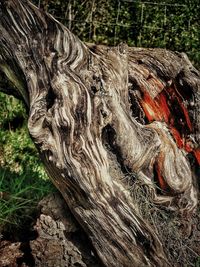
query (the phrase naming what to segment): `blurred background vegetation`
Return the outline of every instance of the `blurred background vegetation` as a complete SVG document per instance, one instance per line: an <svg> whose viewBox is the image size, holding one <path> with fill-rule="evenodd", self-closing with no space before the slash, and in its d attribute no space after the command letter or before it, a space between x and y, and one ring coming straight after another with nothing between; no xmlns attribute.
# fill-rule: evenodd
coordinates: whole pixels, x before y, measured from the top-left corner
<svg viewBox="0 0 200 267"><path fill-rule="evenodd" d="M50 13L57 19L64 24L83 41L99 44L114 45L124 42L131 46L148 47L159 47L182 52L186 52L194 65L198 68L200 64L199 37L200 33L200 7L199 0L159 0L161 1L108 0L33 0L34 4ZM49 181L42 166L37 152L28 134L26 123L27 118L26 111L21 102L11 97L1 93L0 96L0 231L5 231L8 227L20 227L24 223L25 217L29 218L32 214L33 209L41 198L48 193L55 190Z"/></svg>
<svg viewBox="0 0 200 267"><path fill-rule="evenodd" d="M34 3L51 13L56 18L66 26L83 41L99 44L114 45L124 42L131 46L148 47L160 47L187 53L189 57L196 66L200 65L199 36L200 38L200 4L199 0L148 0L144 1L138 0L52 0L33 0Z"/></svg>

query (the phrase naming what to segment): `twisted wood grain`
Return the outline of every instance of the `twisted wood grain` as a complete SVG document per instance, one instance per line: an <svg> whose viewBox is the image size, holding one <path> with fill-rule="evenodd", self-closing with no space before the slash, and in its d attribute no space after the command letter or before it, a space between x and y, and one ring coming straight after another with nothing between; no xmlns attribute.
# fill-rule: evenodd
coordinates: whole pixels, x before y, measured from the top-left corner
<svg viewBox="0 0 200 267"><path fill-rule="evenodd" d="M65 27L48 14L38 9L28 1L16 0L6 0L0 2L0 69L10 82L29 108L28 128L31 136L39 151L47 171L53 182L61 192L74 215L91 240L102 262L108 267L149 266L169 266L159 238L153 229L144 221L121 178L124 174L122 170L128 169L138 179L148 186L154 201L159 204L164 204L172 209L181 211L185 216L190 216L197 205L197 190L195 186L197 175L193 166L199 166L199 90L200 83L198 71L194 69L185 55L158 49L148 49L130 48L123 44L113 48L84 44ZM184 130L179 129L176 117L186 122ZM188 155L196 162L192 165L189 161ZM163 192L158 193L156 181ZM113 172L111 167L113 163L117 171ZM179 107L177 115L174 102ZM110 151L113 155L114 160L109 158ZM173 101L170 106L170 97Z"/></svg>

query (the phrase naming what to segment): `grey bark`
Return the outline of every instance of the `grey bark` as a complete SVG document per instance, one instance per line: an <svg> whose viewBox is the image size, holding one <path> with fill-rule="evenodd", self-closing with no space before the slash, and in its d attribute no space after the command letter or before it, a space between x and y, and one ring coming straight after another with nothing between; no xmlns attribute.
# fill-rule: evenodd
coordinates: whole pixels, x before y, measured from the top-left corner
<svg viewBox="0 0 200 267"><path fill-rule="evenodd" d="M87 234L103 264L108 267L151 266L169 266L162 244L155 230L142 217L127 187L127 174L131 174L132 182L139 181L146 186L154 202L180 212L189 219L197 204L197 190L196 181L199 162L199 101L200 75L184 55L160 49L148 49L130 48L125 45L114 47L94 46L84 44L65 27L48 14L42 12L29 2L20 0L2 0L0 4L0 69L10 82L29 108L28 128L31 136L39 151L47 172L55 185L60 191L78 222ZM192 158L191 163L188 158Z"/></svg>

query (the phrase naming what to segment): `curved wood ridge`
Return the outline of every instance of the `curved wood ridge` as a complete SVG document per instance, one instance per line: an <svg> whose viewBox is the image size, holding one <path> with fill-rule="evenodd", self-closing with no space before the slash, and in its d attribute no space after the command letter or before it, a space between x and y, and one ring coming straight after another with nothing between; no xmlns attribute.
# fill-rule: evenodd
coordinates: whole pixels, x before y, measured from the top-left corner
<svg viewBox="0 0 200 267"><path fill-rule="evenodd" d="M135 178L147 185L154 201L159 204L165 204L170 208L181 211L185 216L190 216L197 205L197 193L194 184L197 175L195 171L200 161L199 137L200 117L199 113L200 85L199 73L184 55L159 49L148 49L130 48L123 44L114 48L101 46L85 45L65 27L48 14L38 9L29 2L20 0L3 0L0 4L0 68L30 108L28 124L30 134L38 148L48 173L56 186L61 192L71 210L90 238L102 262L108 267L149 266L168 266L169 264L163 251L162 245L156 233L142 218L122 179L126 170L134 174ZM156 190L158 185L162 191Z"/></svg>

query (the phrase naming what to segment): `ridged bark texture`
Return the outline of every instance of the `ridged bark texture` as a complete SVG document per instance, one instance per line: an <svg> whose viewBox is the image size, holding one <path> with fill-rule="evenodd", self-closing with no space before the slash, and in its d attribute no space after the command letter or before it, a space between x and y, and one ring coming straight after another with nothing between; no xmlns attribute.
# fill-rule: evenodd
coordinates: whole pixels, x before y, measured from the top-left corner
<svg viewBox="0 0 200 267"><path fill-rule="evenodd" d="M84 44L65 27L48 14L38 9L29 2L20 0L3 0L0 4L0 69L10 82L29 108L28 128L31 136L39 151L48 173L56 187L60 190L74 216L86 232L103 264L108 267L169 266L160 240L156 233L140 215L137 206L126 187L126 175L132 173L132 182L139 180L146 185L152 196L152 200L171 209L180 211L184 217L190 218L197 204L196 178L198 174L200 160L199 137L200 117L199 109L200 97L200 74L191 64L185 55L160 49L149 49L131 48L123 44L113 48L109 47Z"/></svg>

